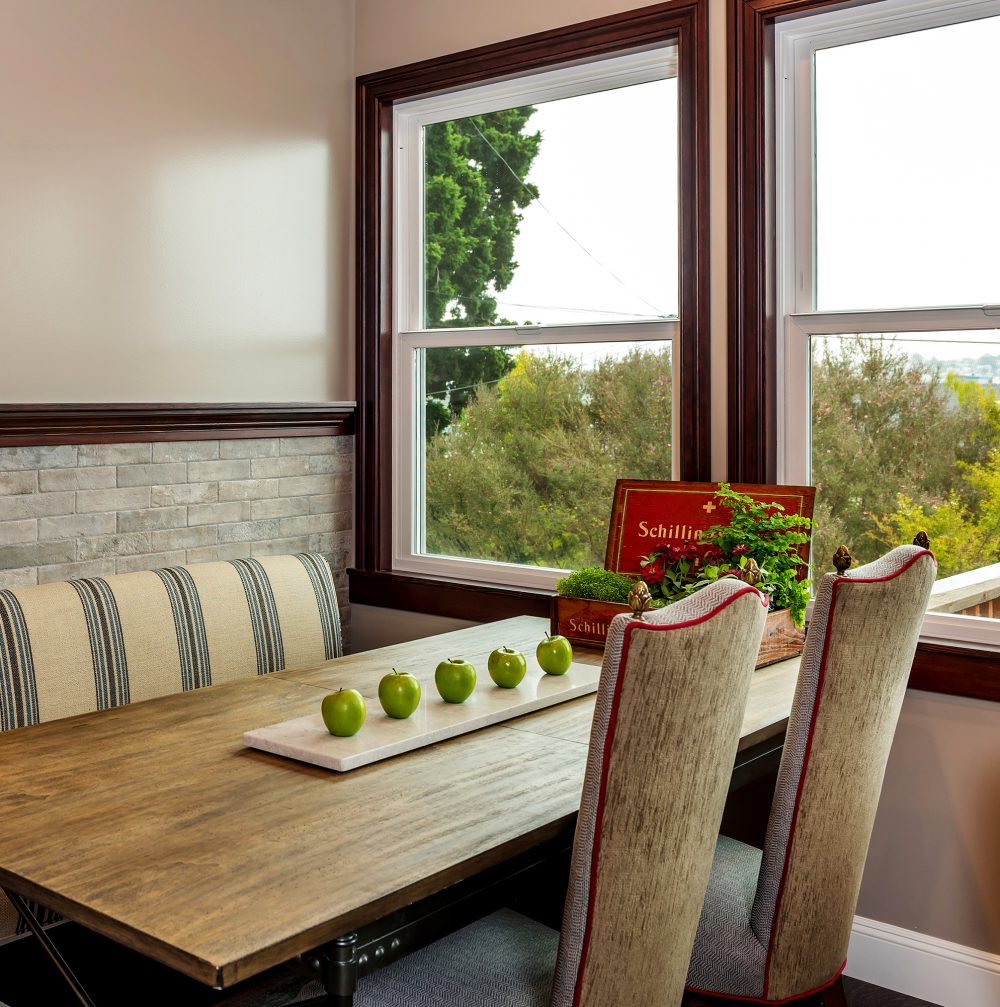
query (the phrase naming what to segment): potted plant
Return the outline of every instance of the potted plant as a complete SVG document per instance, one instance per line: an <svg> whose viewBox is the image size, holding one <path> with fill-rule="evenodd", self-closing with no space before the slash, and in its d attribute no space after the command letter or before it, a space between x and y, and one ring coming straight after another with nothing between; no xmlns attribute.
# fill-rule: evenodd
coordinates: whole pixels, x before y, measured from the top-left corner
<svg viewBox="0 0 1000 1007"><path fill-rule="evenodd" d="M735 576L755 586L770 597L770 612L757 667L800 653L804 639L804 616L809 597L809 581L804 578L811 520L807 517L786 513L779 503L760 502L722 483L714 496L719 505L729 512L729 520L704 530L695 541L657 544L641 561L641 579L649 590L654 608L676 601L725 576ZM602 646L611 619L620 612L630 612L629 594L636 580L613 571L589 568L574 572L558 582L555 618L559 631L579 644Z"/></svg>

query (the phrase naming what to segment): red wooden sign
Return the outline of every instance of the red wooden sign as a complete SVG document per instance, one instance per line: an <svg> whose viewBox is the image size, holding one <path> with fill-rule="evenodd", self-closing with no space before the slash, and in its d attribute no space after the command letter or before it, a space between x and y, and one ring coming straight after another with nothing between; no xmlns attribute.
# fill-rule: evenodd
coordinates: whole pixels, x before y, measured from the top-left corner
<svg viewBox="0 0 1000 1007"><path fill-rule="evenodd" d="M629 575L640 575L640 560L654 551L658 544L680 545L698 541L703 532L714 525L727 523L731 513L715 499L718 483L617 480L604 568ZM732 489L763 503L777 502L787 513L812 517L815 494L815 487L754 484L731 484ZM803 558L808 559L808 545L803 550Z"/></svg>

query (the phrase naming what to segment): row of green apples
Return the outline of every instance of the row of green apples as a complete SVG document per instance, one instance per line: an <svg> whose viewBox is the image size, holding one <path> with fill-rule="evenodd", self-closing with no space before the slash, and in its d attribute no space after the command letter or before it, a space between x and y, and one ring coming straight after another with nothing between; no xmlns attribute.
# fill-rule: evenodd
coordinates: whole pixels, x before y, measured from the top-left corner
<svg viewBox="0 0 1000 1007"><path fill-rule="evenodd" d="M329 732L337 737L351 737L359 732L367 717L367 706L361 693L354 689L341 689L324 697L321 706L323 720ZM420 681L409 672L400 673L394 669L381 679L378 690L379 701L385 713L393 719L407 719L418 709L421 698ZM473 665L462 657L441 660L435 671L435 684L442 699L447 703L461 704L471 696L476 687L477 673ZM497 687L509 689L516 688L524 678L527 668L526 659L521 652L505 646L493 651L488 658L488 672ZM567 673L572 661L572 647L564 636L548 635L536 647L536 660L546 674L559 676Z"/></svg>

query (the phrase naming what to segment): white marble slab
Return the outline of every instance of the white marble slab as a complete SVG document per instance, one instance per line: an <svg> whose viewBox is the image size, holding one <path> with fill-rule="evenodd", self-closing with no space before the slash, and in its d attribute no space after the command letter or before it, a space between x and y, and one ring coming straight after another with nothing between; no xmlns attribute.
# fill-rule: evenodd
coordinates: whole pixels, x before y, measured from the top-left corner
<svg viewBox="0 0 1000 1007"><path fill-rule="evenodd" d="M243 745L337 771L347 771L486 727L578 697L596 692L601 668L575 663L564 676L545 675L529 656L529 666L523 681L514 690L495 687L485 667L477 668L477 688L464 704L444 703L432 683L422 682L423 693L419 709L407 720L390 719L382 710L377 697L377 681L362 690L367 706L367 719L360 732L352 738L335 737L327 731L319 711L321 696L317 695L317 713L245 732Z"/></svg>

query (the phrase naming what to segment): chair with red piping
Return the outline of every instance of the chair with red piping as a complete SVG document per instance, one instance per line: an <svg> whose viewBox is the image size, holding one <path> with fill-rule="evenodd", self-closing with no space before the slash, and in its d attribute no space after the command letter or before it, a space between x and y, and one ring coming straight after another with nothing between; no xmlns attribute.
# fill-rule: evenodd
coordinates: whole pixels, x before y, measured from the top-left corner
<svg viewBox="0 0 1000 1007"><path fill-rule="evenodd" d="M561 934L510 910L495 913L363 979L355 995L355 1007L617 1007L627 1004L674 1007L679 1004L738 743L749 687L766 615L766 601L752 586L726 579L637 622L622 614L611 623L600 681Z"/></svg>
<svg viewBox="0 0 1000 1007"><path fill-rule="evenodd" d="M763 851L723 836L719 839L688 977L688 989L709 995L779 1004L804 998L836 984L843 969L866 856L885 769L922 621L936 572L936 561L927 549L905 545L845 575L827 574L819 584L789 724Z"/></svg>

